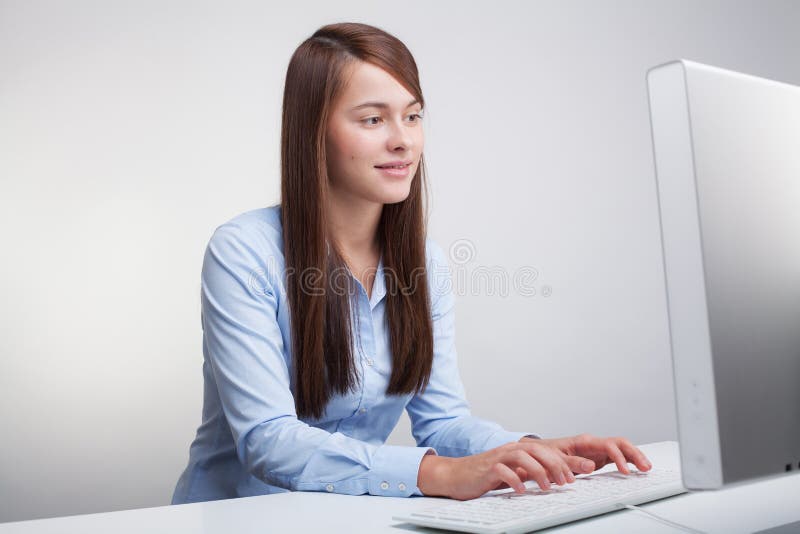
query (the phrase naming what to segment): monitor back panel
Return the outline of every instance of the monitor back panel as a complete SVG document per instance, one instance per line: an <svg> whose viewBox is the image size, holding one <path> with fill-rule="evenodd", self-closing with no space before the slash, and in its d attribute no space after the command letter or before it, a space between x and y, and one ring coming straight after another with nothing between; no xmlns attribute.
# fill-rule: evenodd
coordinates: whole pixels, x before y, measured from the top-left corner
<svg viewBox="0 0 800 534"><path fill-rule="evenodd" d="M647 73L657 179L681 452L685 484L690 488L708 488L800 469L800 88L687 61L658 66Z"/></svg>

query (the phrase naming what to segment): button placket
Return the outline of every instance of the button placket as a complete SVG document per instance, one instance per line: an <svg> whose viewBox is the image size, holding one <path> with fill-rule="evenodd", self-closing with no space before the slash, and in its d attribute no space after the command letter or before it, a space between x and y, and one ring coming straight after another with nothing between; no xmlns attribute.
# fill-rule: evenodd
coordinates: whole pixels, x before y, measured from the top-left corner
<svg viewBox="0 0 800 534"><path fill-rule="evenodd" d="M361 356L360 361L362 362L361 369L361 378L362 380L358 404L359 407L366 403L369 392L369 378L363 365L366 357L366 352L361 344L365 341L363 336L364 328L364 324L368 318L368 323L371 329L371 324L372 316L365 317L363 313L363 304L359 301L357 314L358 312L360 328L355 334L358 338L354 348ZM355 413L363 414L366 409L361 408ZM363 293L364 298L366 298L366 293Z"/></svg>
<svg viewBox="0 0 800 534"><path fill-rule="evenodd" d="M374 369L376 363L373 356L376 354L374 317L369 305L365 307L360 306L359 313L361 320L361 330L359 334L361 342L360 348L361 360L362 364ZM362 396L360 404L360 408L357 413L364 416L367 412L366 405L375 405L379 400L378 392L376 387L377 383L373 385L374 380L369 380L371 373L364 373L364 381L362 385Z"/></svg>

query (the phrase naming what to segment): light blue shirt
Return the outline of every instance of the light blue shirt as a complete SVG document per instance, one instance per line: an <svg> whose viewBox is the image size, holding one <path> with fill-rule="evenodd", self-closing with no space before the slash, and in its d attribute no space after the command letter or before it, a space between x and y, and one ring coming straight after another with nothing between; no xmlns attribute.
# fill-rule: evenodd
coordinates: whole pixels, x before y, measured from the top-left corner
<svg viewBox="0 0 800 534"><path fill-rule="evenodd" d="M426 453L457 457L475 454L535 434L507 431L497 424L471 416L457 366L451 274L443 250L430 239L426 239L426 262L431 299L435 355L429 384L422 394L389 395L385 393L391 373L390 343L385 312L385 284L381 258L370 297L356 278L358 321L353 321L361 342L353 345L361 385L351 394L334 396L320 419L298 419L294 406L290 319L284 276L285 269L279 205L245 212L217 228L206 247L201 276L201 318L203 333L204 399L201 424L190 448L189 461L175 488L172 504L267 494L295 490L392 496L422 495L416 484L420 461ZM384 444L405 409L408 413L417 447Z"/></svg>

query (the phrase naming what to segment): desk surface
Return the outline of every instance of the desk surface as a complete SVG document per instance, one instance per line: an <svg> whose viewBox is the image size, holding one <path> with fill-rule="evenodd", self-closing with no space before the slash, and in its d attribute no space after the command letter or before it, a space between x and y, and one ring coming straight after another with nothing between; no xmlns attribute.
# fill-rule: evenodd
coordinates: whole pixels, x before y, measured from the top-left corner
<svg viewBox="0 0 800 534"><path fill-rule="evenodd" d="M363 533L441 532L392 521L392 516L446 503L445 499L424 497L402 498L344 495L310 492L292 492L279 494L209 502L0 524L0 534L43 534L69 532L92 534L188 533L263 534L267 532L305 531ZM717 491L692 492L645 504L642 507L663 517L703 531L725 533L752 532L800 520L800 473L793 473L749 484L736 486ZM640 532L675 534L676 530L635 511L622 510L547 529L540 532L599 533ZM677 442L660 442L640 446L655 466L679 468L679 451ZM599 471L615 470L610 464Z"/></svg>

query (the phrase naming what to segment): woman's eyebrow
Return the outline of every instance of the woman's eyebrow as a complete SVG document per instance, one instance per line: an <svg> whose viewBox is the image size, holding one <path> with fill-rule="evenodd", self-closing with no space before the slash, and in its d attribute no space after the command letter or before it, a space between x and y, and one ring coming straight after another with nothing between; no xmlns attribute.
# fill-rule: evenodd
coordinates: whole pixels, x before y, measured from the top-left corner
<svg viewBox="0 0 800 534"><path fill-rule="evenodd" d="M387 109L390 107L387 103L381 102L367 102L353 107L351 111L355 111L364 108L369 107L373 107L383 109ZM407 108L412 106L415 104L419 103L419 101L415 99L410 102L406 107Z"/></svg>

